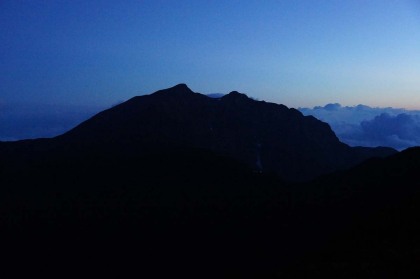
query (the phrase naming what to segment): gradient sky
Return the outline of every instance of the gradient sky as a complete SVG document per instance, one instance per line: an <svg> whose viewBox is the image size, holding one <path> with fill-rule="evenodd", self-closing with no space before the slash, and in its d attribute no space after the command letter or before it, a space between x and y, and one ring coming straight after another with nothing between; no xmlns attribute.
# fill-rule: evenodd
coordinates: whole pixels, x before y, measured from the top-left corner
<svg viewBox="0 0 420 279"><path fill-rule="evenodd" d="M136 95L146 94L181 83L187 83L192 90L203 93L226 93L236 90L258 99L284 104L290 107L306 107L337 102L343 105L363 104L384 107L389 106L420 110L420 2L415 0L325 1L320 0L302 1L216 1L180 1L141 1L73 0L69 1L51 0L38 1L0 0L0 107L20 103L54 106L108 106Z"/></svg>

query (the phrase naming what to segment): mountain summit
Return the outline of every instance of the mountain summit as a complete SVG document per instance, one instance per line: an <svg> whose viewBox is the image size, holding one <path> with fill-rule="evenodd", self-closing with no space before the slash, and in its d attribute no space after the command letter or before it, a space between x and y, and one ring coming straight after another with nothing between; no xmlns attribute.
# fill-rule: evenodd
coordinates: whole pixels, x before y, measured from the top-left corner
<svg viewBox="0 0 420 279"><path fill-rule="evenodd" d="M241 93L234 91L218 99L195 93L184 84L179 84L173 87L155 92L149 95L135 97L121 104L100 113L58 138L58 140L77 145L90 146L95 149L112 150L124 150L129 153L156 150L163 148L197 148L210 150L221 155L232 157L247 164L252 168L259 171L275 172L287 180L307 180L326 173L352 166L370 157L390 155L396 151L388 148L352 148L340 142L328 125L310 116L303 116L299 111L277 104L254 100Z"/></svg>
<svg viewBox="0 0 420 279"><path fill-rule="evenodd" d="M195 93L186 85L187 84L181 83L170 88L158 91L154 94L163 94L168 93L174 95L174 94L179 95Z"/></svg>

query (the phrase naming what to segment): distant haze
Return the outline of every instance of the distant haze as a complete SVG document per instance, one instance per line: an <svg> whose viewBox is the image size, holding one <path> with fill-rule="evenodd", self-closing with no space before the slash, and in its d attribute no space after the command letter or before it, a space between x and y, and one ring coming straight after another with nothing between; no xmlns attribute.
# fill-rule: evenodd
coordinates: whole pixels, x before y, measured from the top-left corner
<svg viewBox="0 0 420 279"><path fill-rule="evenodd" d="M41 105L20 103L7 106L6 105L0 106L0 141L11 141L25 139L52 137L59 135L69 130L103 109L98 107L88 106L70 106L48 105Z"/></svg>

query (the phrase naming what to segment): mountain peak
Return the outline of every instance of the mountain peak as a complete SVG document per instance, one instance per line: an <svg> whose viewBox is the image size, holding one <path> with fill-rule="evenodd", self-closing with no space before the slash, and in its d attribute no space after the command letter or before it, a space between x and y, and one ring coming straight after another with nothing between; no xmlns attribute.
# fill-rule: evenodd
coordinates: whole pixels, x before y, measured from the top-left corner
<svg viewBox="0 0 420 279"><path fill-rule="evenodd" d="M165 91L169 91L175 93L194 93L185 83L181 83L172 87L165 90Z"/></svg>
<svg viewBox="0 0 420 279"><path fill-rule="evenodd" d="M172 87L154 92L160 95L162 94L166 95L167 94L178 96L186 95L194 93L185 83L181 83Z"/></svg>
<svg viewBox="0 0 420 279"><path fill-rule="evenodd" d="M233 91L228 94L229 95L237 97L244 97L248 98L248 97L247 95L243 93L239 93L238 91Z"/></svg>
<svg viewBox="0 0 420 279"><path fill-rule="evenodd" d="M246 94L240 93L237 91L233 91L228 94L222 97L222 99L233 100L248 100L249 98Z"/></svg>
<svg viewBox="0 0 420 279"><path fill-rule="evenodd" d="M191 89L186 85L188 84L183 83L179 83L181 84L178 84L168 89L184 90L188 90L191 91Z"/></svg>

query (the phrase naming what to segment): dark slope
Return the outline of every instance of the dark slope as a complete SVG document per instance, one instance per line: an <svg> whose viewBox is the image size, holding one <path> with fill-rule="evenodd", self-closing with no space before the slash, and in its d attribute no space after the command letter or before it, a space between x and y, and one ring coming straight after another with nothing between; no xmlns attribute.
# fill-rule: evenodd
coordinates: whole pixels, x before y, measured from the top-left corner
<svg viewBox="0 0 420 279"><path fill-rule="evenodd" d="M286 185L274 177L254 173L239 163L228 158L217 156L208 151L189 149L170 149L131 157L89 153L81 157L68 154L56 158L29 163L24 168L4 169L0 181L0 216L1 254L7 258L2 265L5 269L11 261L34 271L48 263L47 271L51 273L73 271L77 274L86 270L97 276L109 274L154 277L173 275L200 277L224 277L252 275L269 276L278 268L277 261L288 261L295 249L284 241L291 233L271 220L289 218L287 210L288 197ZM280 248L286 253L278 254Z"/></svg>
<svg viewBox="0 0 420 279"><path fill-rule="evenodd" d="M242 277L265 278L280 274L279 278L294 278L317 274L325 278L349 278L418 277L419 226L418 215L419 193L415 186L409 187L408 177L415 178L418 170L415 164L408 172L396 173L390 182L403 181L395 187L389 187L387 171L401 165L398 161L378 165L369 163L366 167L310 185L285 185L273 178L256 175L228 160L199 152L188 153L183 151L163 155L154 160L148 157L108 161L104 157L90 160L56 162L44 166L38 165L33 170L19 171L16 176L1 179L1 253L7 257L3 265L13 261L32 269L32 264L39 267L48 262L48 271L54 273L69 269L77 273L87 270L96 274L109 273L151 276L178 275L197 277ZM370 183L382 176L377 185ZM412 164L403 158L403 164Z"/></svg>
<svg viewBox="0 0 420 279"><path fill-rule="evenodd" d="M48 261L50 273L71 269L78 274L84 268L96 275L113 273L153 277L172 275L203 277L297 278L315 274L325 278L417 278L420 273L417 267L420 224L418 217L420 200L419 184L416 180L420 169L420 149L410 149L385 159L372 159L348 171L338 172L304 184L286 184L275 177L256 173L234 160L203 150L196 149L170 148L131 156L88 152L81 154L68 154L36 160L18 168L4 168L0 177L0 228L2 253L8 257L3 266L11 262L37 269Z"/></svg>
<svg viewBox="0 0 420 279"><path fill-rule="evenodd" d="M420 148L411 148L385 159L372 159L348 171L326 176L306 185L302 185L295 194L294 203L302 205L301 212L310 212L302 208L311 208L310 213L307 217L313 225L312 233L334 232L325 247L309 256L291 271L285 274L301 277L309 275L333 278L420 278L420 272L420 204Z"/></svg>
<svg viewBox="0 0 420 279"><path fill-rule="evenodd" d="M312 117L306 117L296 110L280 105L253 100L238 92L232 92L219 99L213 99L201 94L192 92L186 85L182 84L152 94L134 98L99 114L58 138L66 144L95 148L104 152L132 152L164 147L188 147L209 149L217 153L235 158L257 170L272 171L289 180L306 180L339 169L343 169L357 164L368 158L377 156L381 157L395 153L395 150L388 148L352 148L340 142L327 124Z"/></svg>

